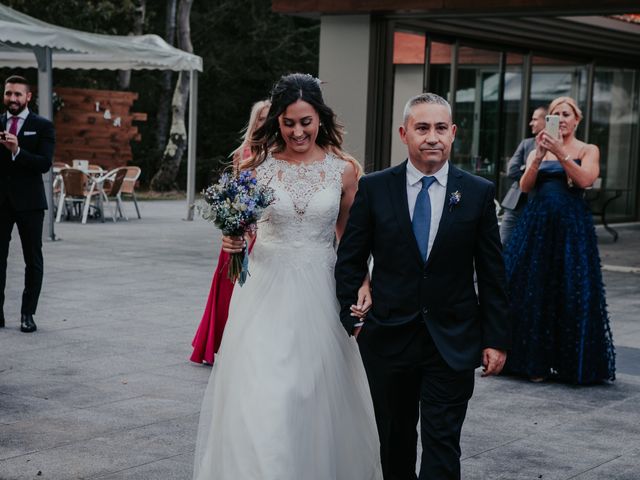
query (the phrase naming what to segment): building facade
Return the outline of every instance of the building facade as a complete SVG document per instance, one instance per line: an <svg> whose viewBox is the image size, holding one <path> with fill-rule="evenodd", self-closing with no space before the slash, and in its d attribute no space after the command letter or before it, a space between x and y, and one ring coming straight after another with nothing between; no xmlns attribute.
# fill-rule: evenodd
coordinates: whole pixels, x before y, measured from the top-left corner
<svg viewBox="0 0 640 480"><path fill-rule="evenodd" d="M320 16L321 26L319 75L324 83L325 96L347 128L346 146L370 171L401 163L405 158L405 150L397 132L406 100L417 93L429 90L450 100L458 130L451 161L459 167L495 181L500 198L510 184L504 173L507 161L521 140L530 135L528 122L533 110L559 96L568 95L576 99L584 114L577 137L601 147L601 187L590 194L594 210L599 210L607 200L611 200L607 213L609 221L638 220L640 209L640 144L639 140L640 52L640 24L633 15L633 2L611 0L607 2L565 1L561 7L548 0L494 0L476 5L467 0L358 2L354 0L301 2L273 0L273 9L282 13Z"/></svg>

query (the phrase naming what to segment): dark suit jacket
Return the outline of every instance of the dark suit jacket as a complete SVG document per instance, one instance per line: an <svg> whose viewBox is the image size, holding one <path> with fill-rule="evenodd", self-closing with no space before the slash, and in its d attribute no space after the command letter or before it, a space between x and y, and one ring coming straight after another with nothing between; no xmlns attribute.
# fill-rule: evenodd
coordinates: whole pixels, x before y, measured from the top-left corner
<svg viewBox="0 0 640 480"><path fill-rule="evenodd" d="M535 139L533 137L522 140L509 162L507 166L507 177L514 181L507 192L501 204L505 208L514 210L522 206L527 196L519 189L519 182L524 172L528 155L536 148Z"/></svg>
<svg viewBox="0 0 640 480"><path fill-rule="evenodd" d="M18 134L18 143L20 151L16 159L12 160L10 151L0 144L0 206L7 202L17 211L36 210L47 209L47 204L42 177L51 167L55 143L54 125L50 121L36 114L30 112ZM7 113L0 115L0 126L3 131L7 130Z"/></svg>
<svg viewBox="0 0 640 480"><path fill-rule="evenodd" d="M388 328L410 323L417 319L423 319L442 357L455 371L479 367L482 348L490 347L506 350L510 348L511 330L508 318L504 266L494 204L494 187L492 183L450 165L444 209L432 250L426 263L421 258L411 224L406 191L406 161L400 165L362 177L351 211L347 227L339 246L335 271L337 296L341 306L341 320L346 330L351 334L355 320L350 315L350 305L355 303L357 292L367 272L367 259L371 253L374 260L372 276L373 306L363 329L368 329L367 321ZM457 205L450 205L451 193L459 191L462 197ZM474 264L477 275L478 295L474 287ZM389 348L403 348L398 344Z"/></svg>

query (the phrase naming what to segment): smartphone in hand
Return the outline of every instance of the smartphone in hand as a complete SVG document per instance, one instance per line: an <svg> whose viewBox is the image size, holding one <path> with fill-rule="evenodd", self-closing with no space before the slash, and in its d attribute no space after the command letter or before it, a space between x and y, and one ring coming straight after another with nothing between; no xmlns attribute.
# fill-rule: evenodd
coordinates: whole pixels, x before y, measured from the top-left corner
<svg viewBox="0 0 640 480"><path fill-rule="evenodd" d="M545 119L546 123L545 129L549 135L555 138L559 138L559 115L546 115Z"/></svg>

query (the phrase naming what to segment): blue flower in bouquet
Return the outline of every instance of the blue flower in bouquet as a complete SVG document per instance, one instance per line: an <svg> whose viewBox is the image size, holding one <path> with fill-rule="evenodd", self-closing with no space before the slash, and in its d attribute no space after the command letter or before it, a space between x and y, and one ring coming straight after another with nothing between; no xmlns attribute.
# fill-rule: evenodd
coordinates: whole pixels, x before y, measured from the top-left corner
<svg viewBox="0 0 640 480"><path fill-rule="evenodd" d="M275 199L273 190L268 186L259 184L257 180L250 171L244 171L235 176L224 172L217 183L211 185L203 191L204 201L197 207L203 218L214 223L222 232L226 236L243 236L247 233L255 231L257 223L263 212ZM237 280L241 286L246 279L248 272L248 259L246 250L242 254L231 254L231 262L229 268L229 277L231 281Z"/></svg>

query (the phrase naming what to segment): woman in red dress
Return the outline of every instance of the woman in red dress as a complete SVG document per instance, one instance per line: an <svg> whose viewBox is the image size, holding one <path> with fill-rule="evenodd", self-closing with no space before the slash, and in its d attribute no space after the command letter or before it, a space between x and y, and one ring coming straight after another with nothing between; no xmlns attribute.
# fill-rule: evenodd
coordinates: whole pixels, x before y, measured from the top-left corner
<svg viewBox="0 0 640 480"><path fill-rule="evenodd" d="M214 273L210 291L205 309L200 323L192 342L193 350L190 360L198 364L203 363L212 365L214 361L214 356L219 347L228 315L229 305L234 285L228 278L228 268L230 255L221 249L216 269ZM249 143L254 131L262 125L266 119L271 103L267 100L255 102L252 108L249 120L244 133L242 143L232 154L234 169L238 168L241 161L251 155Z"/></svg>

